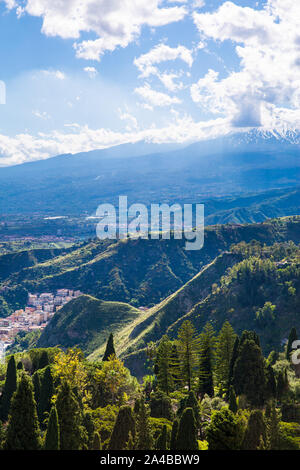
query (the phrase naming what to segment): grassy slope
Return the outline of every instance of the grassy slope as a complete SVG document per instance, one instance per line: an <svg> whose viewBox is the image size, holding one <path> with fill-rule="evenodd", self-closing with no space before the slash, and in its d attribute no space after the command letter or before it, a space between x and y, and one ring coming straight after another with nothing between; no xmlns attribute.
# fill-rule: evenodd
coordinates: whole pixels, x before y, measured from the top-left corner
<svg viewBox="0 0 300 470"><path fill-rule="evenodd" d="M111 331L117 332L128 323L138 318L140 314L140 311L127 304L116 302L109 302L101 301L90 296L83 295L77 299L75 299L58 311L43 332L37 343L38 347L49 347L54 344L68 347L79 346L88 354L105 343Z"/></svg>

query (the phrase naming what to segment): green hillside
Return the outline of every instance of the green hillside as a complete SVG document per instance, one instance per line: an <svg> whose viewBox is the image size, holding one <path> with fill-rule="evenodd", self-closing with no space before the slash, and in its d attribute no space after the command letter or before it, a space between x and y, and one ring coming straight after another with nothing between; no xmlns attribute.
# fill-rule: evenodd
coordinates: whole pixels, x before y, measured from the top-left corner
<svg viewBox="0 0 300 470"><path fill-rule="evenodd" d="M89 296L84 295L76 299L66 305L56 313L40 337L37 344L38 347L48 347L51 345L60 345L66 348L69 347L77 346L84 350L87 354L92 352L106 341L111 331L117 332L128 323L136 320L140 313L140 311L127 304L116 302L109 302L101 301Z"/></svg>
<svg viewBox="0 0 300 470"><path fill-rule="evenodd" d="M233 225L219 225L206 228L204 249L197 251L186 251L184 248L185 240L146 240L138 239L126 240L113 243L105 243L98 240L87 242L55 257L18 271L18 268L0 284L0 289L4 287L10 289L20 286L28 291L53 291L59 288L80 289L83 293L109 301L129 302L136 306L152 306L160 302L179 289L198 273L202 268L213 261L219 254L229 250L231 245L243 241L250 242L253 238L268 245L278 242L283 242L289 240L298 241L300 237L300 217L281 218L257 224Z"/></svg>
<svg viewBox="0 0 300 470"><path fill-rule="evenodd" d="M229 321L239 334L244 330L255 330L260 336L263 349L267 354L273 349L279 350L281 343L286 340L292 327L300 321L300 248L293 243L275 244L269 247L253 242L249 244L242 243L233 247L231 254L225 254L217 259L197 276L159 306L153 309L147 325L144 321L144 329L139 325L139 337L134 340L134 330L128 334L133 341L123 352L127 366L137 374L144 373L143 364L146 359L146 347L149 341L158 341L164 333L171 337L175 338L182 323L186 320L190 320L199 332L209 320L218 332L225 321ZM214 266L215 280L205 275L206 271L210 272ZM207 280L206 288L201 291L201 284ZM220 275L217 280L217 266ZM223 275L219 267L223 266Z"/></svg>
<svg viewBox="0 0 300 470"><path fill-rule="evenodd" d="M300 248L291 244L280 244L269 247L259 248L250 254L245 252L248 246L238 246L233 249L244 254L245 259L233 266L225 276L221 278L219 287L215 286L211 294L205 299L197 303L188 314L181 318L168 328L168 334L174 335L184 320L190 319L200 330L207 321L211 321L218 330L227 319L239 334L243 329L254 330L260 335L263 348L267 352L279 346L281 341L287 338L293 325L298 325L300 317Z"/></svg>

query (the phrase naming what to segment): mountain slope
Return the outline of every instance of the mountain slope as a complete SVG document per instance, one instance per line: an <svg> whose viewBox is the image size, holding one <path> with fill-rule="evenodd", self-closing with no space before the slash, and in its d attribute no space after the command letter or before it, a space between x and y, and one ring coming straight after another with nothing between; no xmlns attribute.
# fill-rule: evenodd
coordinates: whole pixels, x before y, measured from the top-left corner
<svg viewBox="0 0 300 470"><path fill-rule="evenodd" d="M228 268L232 267L235 263L241 259L241 255L230 253L225 253L217 258L211 263L204 267L200 272L181 288L162 302L149 310L142 319L124 328L120 333L116 335L116 343L118 346L118 353L127 355L136 350L144 347L151 341L158 341L167 331L168 327L185 314L190 311L192 307L202 299L205 299L211 291L211 286L218 281L226 272ZM98 350L95 350L91 356L94 360L103 354L103 347Z"/></svg>
<svg viewBox="0 0 300 470"><path fill-rule="evenodd" d="M270 247L252 244L237 246L232 253L232 266L212 284L207 283L205 291L199 291L197 300L197 290L190 289L194 282L196 288L201 280L201 273L179 291L165 301L165 305L156 307L153 311L157 314L152 314L150 326L143 322L144 329L139 328L139 338L130 345L124 348L122 352L126 365L139 376L145 373L146 348L148 341L158 341L164 333L171 338L176 338L178 330L184 321L190 320L199 332L209 320L217 332L225 321L229 321L239 335L244 330L254 330L259 334L264 352L268 354L272 349L278 350L283 341L287 339L292 327L298 324L300 319L300 248L291 244L276 244ZM162 314L169 324L163 322L164 329L159 328ZM192 303L195 304L187 311ZM92 358L97 357L93 352ZM220 264L223 257L219 257Z"/></svg>
<svg viewBox="0 0 300 470"><path fill-rule="evenodd" d="M39 339L37 345L39 347L48 347L53 344L63 346L64 348L77 346L81 348L88 354L106 342L111 331L117 332L128 323L137 319L140 315L140 311L127 304L116 302L104 302L89 296L84 295L71 301L56 313L49 324L45 329Z"/></svg>
<svg viewBox="0 0 300 470"><path fill-rule="evenodd" d="M0 169L0 213L6 214L13 213L24 214L37 213L50 215L93 214L101 202L116 204L119 194L127 194L130 202L141 202L147 205L157 202L181 202L189 200L196 202L217 196L225 196L295 186L299 184L300 164L299 136L290 134L283 136L272 133L253 133L236 134L213 140L196 143L184 148L177 148L167 151L165 146L143 146L139 143L121 147L72 155L65 155L41 161Z"/></svg>
<svg viewBox="0 0 300 470"><path fill-rule="evenodd" d="M241 241L249 242L253 239L269 244L291 240L297 242L300 237L300 217L291 217L258 224L230 225L207 227L205 231L205 241L203 249L198 251L186 251L184 248L185 240L147 240L137 239L125 240L110 244L106 244L96 240L87 243L53 259L16 272L0 284L0 289L4 287L11 289L20 285L29 291L53 291L59 288L79 289L83 292L104 300L114 301L131 302L135 305L143 305L150 306L158 303L176 291L192 278L206 265L213 261L220 253L229 250L230 246Z"/></svg>

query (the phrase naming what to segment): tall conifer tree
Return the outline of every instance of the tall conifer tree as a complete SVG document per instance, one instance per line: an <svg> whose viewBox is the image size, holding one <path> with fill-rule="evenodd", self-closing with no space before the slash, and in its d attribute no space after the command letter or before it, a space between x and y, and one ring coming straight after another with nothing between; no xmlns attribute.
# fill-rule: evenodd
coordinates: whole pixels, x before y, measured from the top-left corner
<svg viewBox="0 0 300 470"><path fill-rule="evenodd" d="M198 450L198 444L196 434L196 424L193 409L191 408L186 408L183 413L180 419L177 437L176 450Z"/></svg>
<svg viewBox="0 0 300 470"><path fill-rule="evenodd" d="M185 321L180 328L178 332L178 350L180 362L180 371L184 384L187 384L189 392L192 387L193 380L196 374L198 364L199 346L199 339L196 334L196 330L190 321Z"/></svg>
<svg viewBox="0 0 300 470"><path fill-rule="evenodd" d="M52 406L49 418L48 423L45 440L45 444L44 446L45 450L59 450L60 438L59 428L58 417L56 406Z"/></svg>
<svg viewBox="0 0 300 470"><path fill-rule="evenodd" d="M114 341L113 334L111 333L107 342L105 353L103 357L103 361L108 361L111 356L116 356L116 354L114 346Z"/></svg>
<svg viewBox="0 0 300 470"><path fill-rule="evenodd" d="M64 379L59 389L57 396L56 404L59 422L60 434L60 450L80 450L82 447L82 430L81 423L80 408L76 397L72 391L69 383Z"/></svg>
<svg viewBox="0 0 300 470"><path fill-rule="evenodd" d="M5 382L2 394L0 403L1 403L0 409L1 419L3 422L7 421L10 409L11 401L13 394L17 388L17 375L15 357L12 355L8 362Z"/></svg>
<svg viewBox="0 0 300 470"><path fill-rule="evenodd" d="M11 404L11 409L9 422L7 430L5 449L10 450L39 450L41 446L40 432L35 401L34 396L32 380L25 372L23 372L16 391L13 396Z"/></svg>
<svg viewBox="0 0 300 470"><path fill-rule="evenodd" d="M127 443L129 439L129 433L131 433L134 439L135 435L135 421L131 406L125 405L120 408L112 433L109 444L109 450L125 450Z"/></svg>

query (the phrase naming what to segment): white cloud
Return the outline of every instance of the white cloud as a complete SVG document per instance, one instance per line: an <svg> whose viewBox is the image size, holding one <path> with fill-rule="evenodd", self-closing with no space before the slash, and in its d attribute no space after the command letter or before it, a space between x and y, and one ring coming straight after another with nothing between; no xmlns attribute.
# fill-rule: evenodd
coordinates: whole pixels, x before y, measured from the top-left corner
<svg viewBox="0 0 300 470"><path fill-rule="evenodd" d="M118 110L120 119L128 123L126 127L126 129L127 131L136 130L139 128L137 119L131 114L127 110L124 112L120 109Z"/></svg>
<svg viewBox="0 0 300 470"><path fill-rule="evenodd" d="M218 73L212 70L191 87L191 95L193 100L208 110L214 113L221 113L231 117L235 125L240 126L265 125L270 122L278 121L276 116L280 115L291 116L290 110L297 112L300 105L300 4L292 0L287 0L283 3L279 0L268 0L266 6L260 10L239 6L229 1L223 3L215 13L194 13L193 17L202 39L207 40L224 41L229 40L236 44L236 53L240 60L240 71L231 72L227 77L220 79Z"/></svg>
<svg viewBox="0 0 300 470"><path fill-rule="evenodd" d="M40 119L46 120L50 119L50 117L48 113L44 111L42 112L38 110L34 110L32 113L34 116Z"/></svg>
<svg viewBox="0 0 300 470"><path fill-rule="evenodd" d="M42 0L27 0L23 2L12 0L5 0L7 5L11 9L18 6L25 12L30 15L43 18L42 31L46 36L58 36L65 39L74 39L79 40L74 45L77 57L85 59L99 60L106 51L112 51L119 47L126 47L140 35L143 26L158 27L182 20L188 12L184 5L161 7L161 0ZM82 33L93 34L96 38L80 41L80 38Z"/></svg>
<svg viewBox="0 0 300 470"><path fill-rule="evenodd" d="M65 73L59 70L42 70L41 73L47 76L49 76L55 78L59 80L65 80L66 78L66 77Z"/></svg>
<svg viewBox="0 0 300 470"><path fill-rule="evenodd" d="M18 5L16 1L17 0L0 0L0 2L1 2L6 4L6 8L9 10L16 8Z"/></svg>
<svg viewBox="0 0 300 470"><path fill-rule="evenodd" d="M173 61L179 59L183 61L190 67L192 66L193 62L193 58L192 51L185 47L180 45L178 47L174 48L164 44L159 44L152 49L147 53L142 55L134 60L134 63L140 72L142 78L148 77L152 74L157 74L158 70L154 65L167 61Z"/></svg>
<svg viewBox="0 0 300 470"><path fill-rule="evenodd" d="M163 107L170 106L174 104L180 104L181 100L180 99L176 97L172 97L165 93L159 92L152 89L149 84L146 83L143 87L139 87L135 89L135 93L139 95L141 97L152 107Z"/></svg>
<svg viewBox="0 0 300 470"><path fill-rule="evenodd" d="M85 67L84 70L92 80L94 78L97 76L98 72L95 67Z"/></svg>
<svg viewBox="0 0 300 470"><path fill-rule="evenodd" d="M184 84L181 82L176 82L174 81L182 76L182 74L174 73L163 73L158 75L158 77L167 89L172 92L175 92L184 88Z"/></svg>

